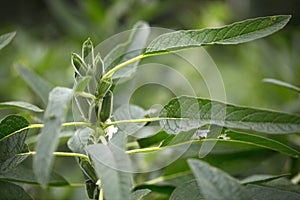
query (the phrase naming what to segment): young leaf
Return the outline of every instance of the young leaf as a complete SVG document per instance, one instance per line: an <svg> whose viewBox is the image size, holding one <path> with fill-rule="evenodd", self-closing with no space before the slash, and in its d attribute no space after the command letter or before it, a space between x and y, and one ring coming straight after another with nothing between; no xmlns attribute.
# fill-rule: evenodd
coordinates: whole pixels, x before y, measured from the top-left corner
<svg viewBox="0 0 300 200"><path fill-rule="evenodd" d="M177 187L176 188L173 192L170 197L170 200L178 200L182 199L189 200L197 200L204 199L200 192L199 187L196 180L191 180L193 181L186 182L181 185Z"/></svg>
<svg viewBox="0 0 300 200"><path fill-rule="evenodd" d="M104 198L108 200L115 200L130 199L130 191L132 186L131 181L131 177L130 173L131 165L128 155L126 155L124 151L110 144L108 145L98 144L90 145L86 148L94 164L98 178L100 179L101 183L104 193Z"/></svg>
<svg viewBox="0 0 300 200"><path fill-rule="evenodd" d="M204 125L211 124L237 129L250 130L259 132L263 132L271 134L283 134L300 132L300 116L289 114L265 110L245 107L241 107L210 100L185 96L173 98L167 105L165 105L160 114L160 118L167 118L160 121L161 126L170 134L177 134L180 132L198 128Z"/></svg>
<svg viewBox="0 0 300 200"><path fill-rule="evenodd" d="M250 200L249 196L245 192L245 190L238 180L235 179L224 172L216 168L211 166L204 162L199 160L190 159L188 162L195 176L202 195L207 199L212 200Z"/></svg>
<svg viewBox="0 0 300 200"><path fill-rule="evenodd" d="M269 78L265 78L267 79L263 79L263 82L269 83L283 87L297 92L300 93L300 88L291 84L278 80Z"/></svg>
<svg viewBox="0 0 300 200"><path fill-rule="evenodd" d="M30 87L42 100L46 105L48 101L48 95L51 90L53 87L50 83L43 79L39 76L30 70L20 65L16 65L16 69L24 80Z"/></svg>
<svg viewBox="0 0 300 200"><path fill-rule="evenodd" d="M250 196L251 196L253 200L259 200L263 199L264 200L276 200L289 199L293 200L300 199L300 194L295 192L287 191L279 189L267 187L256 185L251 185L251 184L246 186L246 193Z"/></svg>
<svg viewBox="0 0 300 200"><path fill-rule="evenodd" d="M25 192L23 188L15 184L7 182L4 182L0 181L0 189L1 199L6 200L16 199L29 200L33 200L31 196L30 196Z"/></svg>
<svg viewBox="0 0 300 200"><path fill-rule="evenodd" d="M275 16L272 16L256 18L234 23L233 24L218 28L208 28L197 30L185 30L168 33L162 35L153 40L148 46L146 50L145 54L157 54L180 50L193 47L197 47L206 45L221 44L237 44L247 42L267 36L283 28L288 22L291 16L287 15L279 15Z"/></svg>
<svg viewBox="0 0 300 200"><path fill-rule="evenodd" d="M141 55L144 50L145 45L147 41L150 31L149 25L147 23L143 22L138 22L134 27L128 41L115 47L104 59L104 65L106 69L106 71L108 71L112 69L117 65L121 63L125 62L137 56ZM136 62L130 64L115 72L112 77L113 79L125 77L129 77L132 73L134 73L139 62L140 61L136 61Z"/></svg>
<svg viewBox="0 0 300 200"><path fill-rule="evenodd" d="M11 170L20 164L26 157L27 156L18 156L17 154L27 151L27 147L25 143L25 141L27 134L28 130L24 130L19 132L19 133L11 135L13 133L29 125L29 122L24 118L20 116L16 115L10 115L1 121L0 128L0 138L1 136L0 145L0 171L1 173L5 173Z"/></svg>
<svg viewBox="0 0 300 200"><path fill-rule="evenodd" d="M16 33L17 32L9 32L11 33L7 33L0 36L0 50L10 43L13 38L15 37Z"/></svg>
<svg viewBox="0 0 300 200"><path fill-rule="evenodd" d="M61 125L64 121L67 104L71 98L73 93L72 89L57 87L50 92L49 97L49 102L44 115L44 127L42 128L40 136L36 146L36 154L33 160L33 166L34 172L39 183L44 187L46 187L48 182L53 160L53 153L57 147L58 141L58 137L61 130Z"/></svg>
<svg viewBox="0 0 300 200"><path fill-rule="evenodd" d="M26 102L18 101L12 101L8 102L4 102L0 103L0 109L3 108L18 108L25 109L36 112L42 112L44 111L40 108L32 104Z"/></svg>

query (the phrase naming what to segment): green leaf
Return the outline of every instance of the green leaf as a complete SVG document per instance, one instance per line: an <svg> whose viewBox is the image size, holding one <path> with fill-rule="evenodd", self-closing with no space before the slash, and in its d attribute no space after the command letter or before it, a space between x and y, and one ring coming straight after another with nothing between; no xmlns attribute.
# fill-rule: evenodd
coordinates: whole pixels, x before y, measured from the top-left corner
<svg viewBox="0 0 300 200"><path fill-rule="evenodd" d="M16 199L29 200L33 200L31 196L30 196L25 192L23 188L15 184L7 182L4 182L0 181L0 188L1 200L11 200Z"/></svg>
<svg viewBox="0 0 300 200"><path fill-rule="evenodd" d="M138 143L141 148L144 148L158 144L164 140L169 136L171 136L165 132L166 131L162 131L164 130L160 131L154 135L153 135L149 137L143 138L137 140Z"/></svg>
<svg viewBox="0 0 300 200"><path fill-rule="evenodd" d="M159 185L145 184L141 184L143 185L139 185L134 188L135 190L148 189L152 191L153 192L159 193L166 194L169 196L173 192L175 188L174 186L166 185Z"/></svg>
<svg viewBox="0 0 300 200"><path fill-rule="evenodd" d="M207 199L212 200L249 200L250 198L246 195L245 190L238 180L235 179L224 172L216 168L211 166L204 162L199 160L190 159L188 162L195 176L202 195Z"/></svg>
<svg viewBox="0 0 300 200"><path fill-rule="evenodd" d="M280 178L268 182L262 183L263 186L275 188L281 190L289 191L291 192L295 192L299 194L300 194L300 188L299 184L295 184L291 182L291 181L286 178Z"/></svg>
<svg viewBox="0 0 300 200"><path fill-rule="evenodd" d="M278 80L269 78L265 78L267 79L263 79L263 82L269 83L279 86L295 91L299 93L300 93L300 88L291 84Z"/></svg>
<svg viewBox="0 0 300 200"><path fill-rule="evenodd" d="M272 111L236 106L206 99L184 96L173 98L162 110L159 116L164 119L160 121L160 125L170 134L178 134L179 132L186 131L210 124L236 129L248 130L273 134L283 134L300 132L300 116Z"/></svg>
<svg viewBox="0 0 300 200"><path fill-rule="evenodd" d="M67 144L70 150L72 150L72 152L86 154L85 148L88 144L89 139L91 135L94 131L93 129L89 128L85 128L81 129L77 129L73 136L69 139Z"/></svg>
<svg viewBox="0 0 300 200"><path fill-rule="evenodd" d="M145 196L151 192L151 190L147 189L140 189L142 190L137 190L132 193L131 194L131 200L138 200L142 199L143 196Z"/></svg>
<svg viewBox="0 0 300 200"><path fill-rule="evenodd" d="M197 47L206 45L221 44L237 44L247 42L267 36L279 30L285 26L288 22L291 16L287 15L278 15L276 16L272 16L256 18L234 23L230 25L225 26L218 28L208 28L197 30L183 30L164 34L158 37L151 42L148 46L146 50L145 54L156 54L163 53L180 50L193 47Z"/></svg>
<svg viewBox="0 0 300 200"><path fill-rule="evenodd" d="M285 177L289 175L289 174L274 175L260 174L258 175L253 175L244 179L239 182L242 184L254 184L266 182L276 179L283 177Z"/></svg>
<svg viewBox="0 0 300 200"><path fill-rule="evenodd" d="M191 140L191 137L195 134L195 130L191 130L186 132L181 132L176 135L173 137L168 138L162 142L161 147L166 146L170 146L179 144L184 143Z"/></svg>
<svg viewBox="0 0 300 200"><path fill-rule="evenodd" d="M12 133L21 129L28 126L29 122L24 118L20 116L16 115L10 115L1 121L0 128L0 138L1 136L0 145L0 171L3 173L7 172L19 165L26 157L27 156L18 156L17 154L27 151L27 147L25 143L25 141L27 134L28 130L24 130L12 135Z"/></svg>
<svg viewBox="0 0 300 200"><path fill-rule="evenodd" d="M188 200L197 200L204 199L200 192L199 187L196 180L191 180L193 181L186 182L181 185L177 187L176 188L173 192L170 197L170 200L179 200L183 199Z"/></svg>
<svg viewBox="0 0 300 200"><path fill-rule="evenodd" d="M113 115L114 121L131 120L144 118L144 116L148 113L144 109L138 106L134 105L126 105L126 104L119 107L114 111ZM138 130L143 127L146 123L145 122L141 122L139 123L127 123L119 124L117 125L119 130L121 130L127 134L128 135L135 133Z"/></svg>
<svg viewBox="0 0 300 200"><path fill-rule="evenodd" d="M106 71L108 71L112 69L117 65L121 63L125 62L133 58L142 54L150 32L150 29L148 24L144 22L138 22L134 27L128 41L115 47L104 59L104 65L106 69ZM140 61L136 61L136 62L130 64L120 69L114 73L112 77L113 79L125 77L129 77L132 73L134 73L139 62Z"/></svg>
<svg viewBox="0 0 300 200"><path fill-rule="evenodd" d="M59 87L56 87L50 92L49 97L49 102L44 115L44 126L41 131L40 136L35 149L37 153L33 159L33 166L34 172L39 183L44 187L46 187L48 182L51 169L53 161L53 153L57 147L58 143L59 134L62 128L61 124L63 123L65 116L67 105L72 96L73 92L71 89Z"/></svg>
<svg viewBox="0 0 300 200"><path fill-rule="evenodd" d="M272 139L257 135L250 134L246 133L242 133L230 131L226 131L226 134L228 138L233 141L239 141L242 143L246 143L253 144L253 145L269 149L297 158L300 157L300 152L286 145Z"/></svg>
<svg viewBox="0 0 300 200"><path fill-rule="evenodd" d="M4 102L0 103L0 108L18 108L25 109L36 112L42 112L44 111L40 108L36 106L26 102L18 101L11 101L9 102Z"/></svg>
<svg viewBox="0 0 300 200"><path fill-rule="evenodd" d="M15 37L16 33L17 32L9 32L11 33L7 33L0 36L0 50L10 43L13 38Z"/></svg>
<svg viewBox="0 0 300 200"><path fill-rule="evenodd" d="M53 86L48 82L36 74L32 71L20 65L16 65L16 69L19 73L19 74L23 79L30 87L42 100L46 105L48 101L48 95L51 90L52 90Z"/></svg>
<svg viewBox="0 0 300 200"><path fill-rule="evenodd" d="M103 188L104 194L104 198L108 200L115 200L130 199L130 191L132 186L131 181L131 173L130 175L131 168L131 164L128 155L126 155L124 151L115 146L111 145L96 144L94 145L90 145L86 148L94 164L96 172L98 177L101 181L101 184Z"/></svg>
<svg viewBox="0 0 300 200"><path fill-rule="evenodd" d="M253 200L276 200L289 199L293 200L300 199L300 194L295 192L287 191L274 188L267 187L256 185L251 185L251 184L246 186L246 193L250 196L251 196Z"/></svg>
<svg viewBox="0 0 300 200"><path fill-rule="evenodd" d="M10 137L12 133L28 126L29 124L29 123L24 117L17 115L10 115L8 116L0 122L0 138L1 140L5 138ZM25 134L28 132L24 131L23 134Z"/></svg>
<svg viewBox="0 0 300 200"><path fill-rule="evenodd" d="M34 184L34 185L38 184L34 175L33 171L29 169L19 165L19 166L12 170L4 174L0 173L0 180L13 182L17 182L29 184ZM62 176L52 171L49 178L49 186L68 186L69 184Z"/></svg>

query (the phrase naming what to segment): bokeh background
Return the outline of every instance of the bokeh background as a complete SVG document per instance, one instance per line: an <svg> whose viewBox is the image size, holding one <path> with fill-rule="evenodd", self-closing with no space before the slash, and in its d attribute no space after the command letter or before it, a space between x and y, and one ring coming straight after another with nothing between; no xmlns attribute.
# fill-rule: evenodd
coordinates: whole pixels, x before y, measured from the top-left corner
<svg viewBox="0 0 300 200"><path fill-rule="evenodd" d="M16 30L17 35L11 44L0 51L0 101L7 101L18 100L27 101L43 107L42 103L20 77L14 67L17 63L29 68L56 86L62 86L71 87L73 83L73 70L70 63L71 52L80 52L82 42L90 36L95 45L117 33L130 29L137 21L144 20L154 27L160 27L177 30L182 29L197 29L207 27L220 26L252 17L264 16L278 14L291 14L292 18L288 25L281 31L269 37L245 44L234 46L215 46L205 48L216 64L222 76L227 96L227 101L236 104L267 108L296 113L300 113L300 102L297 93L269 84L261 82L263 78L274 78L300 86L300 1L294 0L285 1L277 0L224 0L220 1L204 0L163 0L45 0L13 1L2 1L0 11L0 34ZM84 192L82 188L68 190L59 188L44 192L37 190L33 192L42 199L79 199L84 198ZM133 102L147 109L156 100L163 102L159 97L161 93L150 86L138 91ZM64 160L60 158L56 163L56 167L74 182L81 182L82 178L73 160ZM190 80L195 86L198 79L190 72ZM199 90L197 96L208 97L207 93ZM168 60L168 65L176 67L177 61ZM12 111L3 109L1 117Z"/></svg>

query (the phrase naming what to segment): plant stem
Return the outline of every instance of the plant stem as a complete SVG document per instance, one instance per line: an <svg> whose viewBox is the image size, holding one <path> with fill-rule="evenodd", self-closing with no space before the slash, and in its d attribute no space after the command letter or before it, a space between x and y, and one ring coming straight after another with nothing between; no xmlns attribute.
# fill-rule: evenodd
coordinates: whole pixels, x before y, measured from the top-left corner
<svg viewBox="0 0 300 200"><path fill-rule="evenodd" d="M186 120L182 118L164 118L156 117L154 118L149 118L137 119L133 119L125 120L115 121L105 124L105 128L109 126L114 125L128 123L134 123L151 122L163 120Z"/></svg>
<svg viewBox="0 0 300 200"><path fill-rule="evenodd" d="M99 200L103 200L104 199L103 196L103 188L101 187L100 189Z"/></svg>
<svg viewBox="0 0 300 200"><path fill-rule="evenodd" d="M160 147L150 147L148 148L135 149L126 151L127 155L128 154L143 153L156 151L164 149Z"/></svg>
<svg viewBox="0 0 300 200"><path fill-rule="evenodd" d="M117 65L112 69L107 72L102 78L103 79L107 78L112 76L113 74L114 73L121 68L136 61L140 60L146 57L148 57L148 55L140 55L136 57L135 57L124 62Z"/></svg>
<svg viewBox="0 0 300 200"><path fill-rule="evenodd" d="M53 152L53 155L57 156L68 157L77 157L87 160L89 160L88 156L83 154L78 153L66 152ZM16 154L20 156L25 155L36 155L36 152L35 151L32 151L24 153Z"/></svg>
<svg viewBox="0 0 300 200"><path fill-rule="evenodd" d="M65 122L67 123L63 123L62 126L66 127L73 126L86 126L90 127L92 124L88 122Z"/></svg>

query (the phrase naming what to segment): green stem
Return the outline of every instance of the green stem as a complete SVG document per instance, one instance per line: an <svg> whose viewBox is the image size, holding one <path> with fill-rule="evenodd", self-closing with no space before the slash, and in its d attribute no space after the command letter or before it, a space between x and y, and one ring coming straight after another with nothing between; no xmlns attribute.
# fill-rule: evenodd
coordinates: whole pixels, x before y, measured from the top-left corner
<svg viewBox="0 0 300 200"><path fill-rule="evenodd" d="M166 118L154 117L156 118L151 118L137 119L133 119L125 120L115 121L105 124L105 128L109 126L114 125L128 123L135 123L150 122L158 121L163 120L184 120L186 119L172 118Z"/></svg>
<svg viewBox="0 0 300 200"><path fill-rule="evenodd" d="M77 153L67 152L53 152L53 155L57 156L66 157L76 157L81 158L87 160L89 160L88 156L84 154ZM36 153L35 151L32 151L24 153L16 154L20 156L25 155L29 155L33 156L37 154Z"/></svg>
<svg viewBox="0 0 300 200"><path fill-rule="evenodd" d="M104 199L103 196L103 188L101 187L100 189L99 200L103 200Z"/></svg>
<svg viewBox="0 0 300 200"><path fill-rule="evenodd" d="M0 141L1 141L7 138L12 136L12 135L16 134L25 130L39 128L43 128L44 126L44 124L31 124L14 132L8 135L7 135L0 139ZM63 123L62 126L66 127L73 126L88 126L88 127L92 126L92 124L87 122L65 122L67 123Z"/></svg>
<svg viewBox="0 0 300 200"><path fill-rule="evenodd" d="M136 57L135 57L124 62L117 65L112 69L107 72L102 78L103 79L111 77L115 72L123 67L125 67L127 65L142 59L149 56L150 55L140 55Z"/></svg>
<svg viewBox="0 0 300 200"><path fill-rule="evenodd" d="M151 152L161 150L165 147L150 147L148 148L135 149L126 151L127 154L131 154L142 153Z"/></svg>

